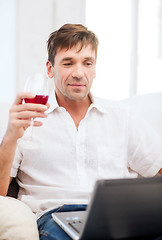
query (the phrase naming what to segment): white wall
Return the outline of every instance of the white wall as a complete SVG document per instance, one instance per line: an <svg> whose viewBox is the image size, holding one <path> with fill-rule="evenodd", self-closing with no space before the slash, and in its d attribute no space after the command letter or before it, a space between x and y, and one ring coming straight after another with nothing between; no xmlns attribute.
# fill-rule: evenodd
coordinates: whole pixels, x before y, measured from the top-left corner
<svg viewBox="0 0 162 240"><path fill-rule="evenodd" d="M45 64L47 56L46 53L46 42L49 35L54 28L55 4L54 0L48 0L48 5L46 0L17 0L17 30L16 34L17 38L16 45L16 77L17 75L16 83L16 87L17 91L23 90L24 84L25 79L26 80L27 76L35 72L45 72Z"/></svg>
<svg viewBox="0 0 162 240"><path fill-rule="evenodd" d="M0 0L0 29L2 29L2 36L0 40L0 46L1 82L2 84L0 90L0 101L4 100L7 101L10 95L10 100L15 96L16 92L23 90L25 79L26 81L27 76L35 72L46 72L45 64L47 59L46 44L49 34L65 23L85 23L85 0L13 0Z"/></svg>
<svg viewBox="0 0 162 240"><path fill-rule="evenodd" d="M86 0L56 0L55 10L56 8L55 17L55 25L56 29L58 28L62 25L66 23L80 23L85 24L85 14Z"/></svg>
<svg viewBox="0 0 162 240"><path fill-rule="evenodd" d="M17 58L16 73L17 77L16 88L18 92L23 89L25 78L32 73L37 72L46 72L45 64L47 59L46 44L48 37L50 33L56 30L63 24L69 22L80 22L84 23L84 0L47 0L17 0L17 52Z"/></svg>
<svg viewBox="0 0 162 240"><path fill-rule="evenodd" d="M27 76L34 72L45 71L46 53L46 42L50 33L55 30L63 24L71 22L87 24L88 28L93 30L99 37L99 49L97 65L97 76L99 80L95 79L94 84L94 94L100 96L113 99L120 99L127 96L131 92L134 94L137 82L137 93L143 94L149 92L161 91L162 87L161 81L162 73L162 63L160 43L161 38L162 0L95 0L4 0L0 0L0 27L1 31L0 46L0 81L1 85L0 90L0 101L5 101L13 99L17 91L22 90ZM131 43L130 38L129 29L133 29L130 25L129 11L129 6L132 2L136 3L139 2L139 24L138 51L135 51L135 45L133 45L134 52L138 53L138 65L133 63L132 66L135 67L131 73L131 78L129 77L130 66L130 57L128 51ZM129 80L138 79L129 92ZM101 70L99 73L99 65L106 69L106 73ZM86 16L86 4L91 6ZM104 59L104 55L108 56L110 61ZM122 11L125 3L126 14ZM127 56L127 60L123 62L123 56ZM103 79L103 84L99 81ZM125 68L125 74L122 73ZM105 47L102 43L105 42ZM122 66L125 62L125 67ZM123 86L123 93L121 90ZM87 21L84 20L88 17ZM133 11L135 10L133 5Z"/></svg>
<svg viewBox="0 0 162 240"><path fill-rule="evenodd" d="M16 30L15 32L16 26L16 0L0 0L0 32L1 30L0 37L0 89L0 101L10 101L14 98L15 90L15 83L16 75L15 66L16 66L15 62L16 58L15 53L16 55Z"/></svg>

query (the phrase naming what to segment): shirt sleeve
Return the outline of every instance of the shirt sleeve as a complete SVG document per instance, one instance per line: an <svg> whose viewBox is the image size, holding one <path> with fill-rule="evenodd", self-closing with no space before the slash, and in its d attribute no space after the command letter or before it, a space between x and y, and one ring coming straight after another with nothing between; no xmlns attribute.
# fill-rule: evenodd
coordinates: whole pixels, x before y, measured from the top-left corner
<svg viewBox="0 0 162 240"><path fill-rule="evenodd" d="M22 155L18 147L17 146L16 151L13 163L11 169L10 177L11 176L12 177L16 177L17 175L18 170L21 164L22 159Z"/></svg>
<svg viewBox="0 0 162 240"><path fill-rule="evenodd" d="M145 177L150 177L156 175L162 166L162 139L155 131L149 123L137 115L133 114L130 112L129 116L128 125L128 164L131 169L141 175Z"/></svg>

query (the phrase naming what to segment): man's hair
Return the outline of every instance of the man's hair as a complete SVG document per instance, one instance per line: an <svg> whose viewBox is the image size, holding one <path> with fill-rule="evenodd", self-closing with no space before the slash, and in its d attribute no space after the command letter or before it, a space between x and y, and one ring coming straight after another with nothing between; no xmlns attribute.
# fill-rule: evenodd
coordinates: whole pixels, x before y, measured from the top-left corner
<svg viewBox="0 0 162 240"><path fill-rule="evenodd" d="M91 45L93 50L95 50L96 57L97 57L98 39L96 35L91 31L90 31L84 26L80 24L66 24L61 27L61 28L54 32L50 34L49 38L47 42L48 59L54 66L54 60L58 50L60 50L64 48L70 49L71 48L79 43L81 44L80 50L79 51L85 46L89 44Z"/></svg>

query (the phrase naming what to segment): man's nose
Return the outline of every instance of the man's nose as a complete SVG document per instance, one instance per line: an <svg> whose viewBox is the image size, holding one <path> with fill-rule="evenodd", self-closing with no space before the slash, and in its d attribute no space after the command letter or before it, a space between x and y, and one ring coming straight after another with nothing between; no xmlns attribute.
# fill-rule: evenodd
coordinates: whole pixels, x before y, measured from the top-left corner
<svg viewBox="0 0 162 240"><path fill-rule="evenodd" d="M77 79L81 79L82 78L84 74L82 66L78 65L73 68L72 77Z"/></svg>

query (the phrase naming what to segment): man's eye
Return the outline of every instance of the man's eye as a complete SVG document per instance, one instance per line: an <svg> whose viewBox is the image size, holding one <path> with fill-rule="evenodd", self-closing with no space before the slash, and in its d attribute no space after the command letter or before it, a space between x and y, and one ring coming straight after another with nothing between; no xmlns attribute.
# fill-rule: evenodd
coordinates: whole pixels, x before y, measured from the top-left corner
<svg viewBox="0 0 162 240"><path fill-rule="evenodd" d="M92 65L92 62L86 62L85 65L90 66Z"/></svg>
<svg viewBox="0 0 162 240"><path fill-rule="evenodd" d="M65 66L69 66L73 63L66 63L62 64Z"/></svg>

